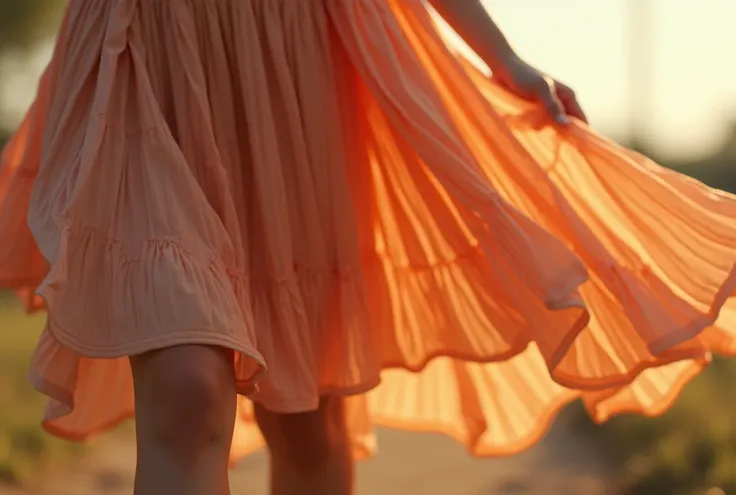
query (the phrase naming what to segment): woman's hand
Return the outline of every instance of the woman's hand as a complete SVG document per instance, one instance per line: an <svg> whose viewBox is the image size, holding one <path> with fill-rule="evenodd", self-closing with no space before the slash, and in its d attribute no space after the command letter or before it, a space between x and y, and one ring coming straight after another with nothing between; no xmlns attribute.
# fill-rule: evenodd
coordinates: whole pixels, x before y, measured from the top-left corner
<svg viewBox="0 0 736 495"><path fill-rule="evenodd" d="M561 124L569 124L569 116L588 122L576 98L574 92L567 86L533 68L518 57L503 34L479 0L429 0L438 13L449 23L466 42L486 63L491 68L495 79L512 92L527 100L540 103L544 106L551 117Z"/></svg>
<svg viewBox="0 0 736 495"><path fill-rule="evenodd" d="M494 79L513 93L526 100L542 104L549 115L560 124L565 125L569 123L568 115L587 123L587 119L572 89L564 84L539 71L517 57L512 56L502 64L493 74Z"/></svg>

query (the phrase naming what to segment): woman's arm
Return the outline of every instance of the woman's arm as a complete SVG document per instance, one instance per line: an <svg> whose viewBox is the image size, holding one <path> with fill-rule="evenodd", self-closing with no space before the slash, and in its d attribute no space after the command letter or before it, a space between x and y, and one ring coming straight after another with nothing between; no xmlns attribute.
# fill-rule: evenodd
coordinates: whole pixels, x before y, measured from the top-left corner
<svg viewBox="0 0 736 495"><path fill-rule="evenodd" d="M479 0L430 0L431 4L444 19L483 60L494 72L504 71L517 56L504 35Z"/></svg>
<svg viewBox="0 0 736 495"><path fill-rule="evenodd" d="M544 106L551 117L563 125L569 123L568 114L587 123L586 117L577 100L573 91L567 86L540 72L521 60L479 0L428 0L437 11L463 39L483 60L490 67L495 79L508 89L525 99L538 102Z"/></svg>

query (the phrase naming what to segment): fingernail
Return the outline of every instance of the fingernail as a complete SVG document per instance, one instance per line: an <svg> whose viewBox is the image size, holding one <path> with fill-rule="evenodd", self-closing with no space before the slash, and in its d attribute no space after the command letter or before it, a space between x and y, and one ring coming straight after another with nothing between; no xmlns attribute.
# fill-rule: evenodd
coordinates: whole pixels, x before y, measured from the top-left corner
<svg viewBox="0 0 736 495"><path fill-rule="evenodd" d="M558 115L556 119L559 124L566 125L570 123L570 122L569 118L565 115L564 114L562 115Z"/></svg>

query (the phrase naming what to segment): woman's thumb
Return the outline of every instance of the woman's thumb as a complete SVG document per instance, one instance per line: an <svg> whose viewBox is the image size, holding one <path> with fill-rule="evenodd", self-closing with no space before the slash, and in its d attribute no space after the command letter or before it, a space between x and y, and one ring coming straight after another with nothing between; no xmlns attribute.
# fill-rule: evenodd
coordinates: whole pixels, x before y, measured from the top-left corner
<svg viewBox="0 0 736 495"><path fill-rule="evenodd" d="M550 81L545 79L545 84L540 86L539 101L545 108L550 117L559 123L565 125L569 123L563 104L557 95L554 81Z"/></svg>

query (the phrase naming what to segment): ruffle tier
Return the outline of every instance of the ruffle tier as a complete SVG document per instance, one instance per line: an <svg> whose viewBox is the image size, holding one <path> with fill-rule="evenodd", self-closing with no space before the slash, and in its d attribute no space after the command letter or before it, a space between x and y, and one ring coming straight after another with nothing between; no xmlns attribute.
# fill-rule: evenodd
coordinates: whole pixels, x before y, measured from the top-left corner
<svg viewBox="0 0 736 495"><path fill-rule="evenodd" d="M35 287L50 315L32 363L32 381L50 400L44 423L50 432L82 440L135 413L128 356L171 345L197 342L235 349L235 371L241 399L232 457L243 455L262 444L253 419L251 399L281 413L313 410L321 394L346 395L356 456L374 453L373 424L444 432L463 442L474 455L507 455L537 442L563 404L580 397L599 422L619 412L660 413L714 353L735 354L736 199L663 168L602 138L580 123L564 129L549 124L540 110L508 94L451 49L422 1L300 0L107 0L70 3L52 60L41 81L38 96L0 161L0 238L0 285L22 291L29 310L40 309Z"/></svg>

